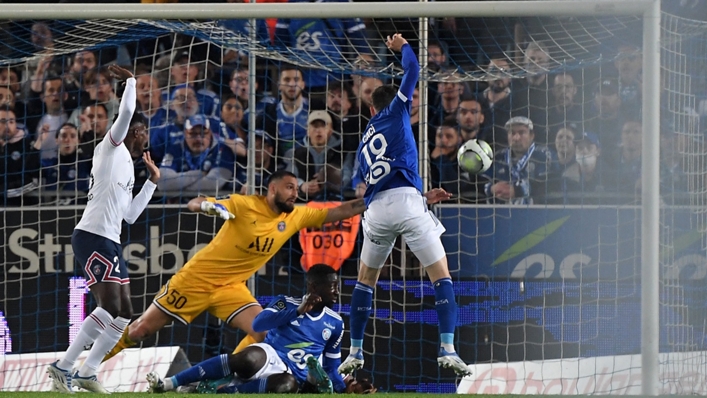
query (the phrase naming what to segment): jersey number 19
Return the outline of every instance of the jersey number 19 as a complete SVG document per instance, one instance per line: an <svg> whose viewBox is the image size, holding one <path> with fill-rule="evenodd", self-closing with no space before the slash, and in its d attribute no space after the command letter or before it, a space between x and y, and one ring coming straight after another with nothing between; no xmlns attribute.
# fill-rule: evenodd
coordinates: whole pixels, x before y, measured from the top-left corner
<svg viewBox="0 0 707 398"><path fill-rule="evenodd" d="M368 184L375 184L380 180L390 173L391 169L388 160L384 157L388 144L383 134L377 134L372 137L368 144L362 147L362 153L369 168L368 174L366 178Z"/></svg>

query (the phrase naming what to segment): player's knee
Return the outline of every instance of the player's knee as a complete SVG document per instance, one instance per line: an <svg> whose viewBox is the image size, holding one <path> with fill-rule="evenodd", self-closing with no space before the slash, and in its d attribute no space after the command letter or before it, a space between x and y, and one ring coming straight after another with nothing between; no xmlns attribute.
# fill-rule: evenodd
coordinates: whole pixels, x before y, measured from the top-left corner
<svg viewBox="0 0 707 398"><path fill-rule="evenodd" d="M298 385L297 381L293 375L286 373L282 373L269 376L266 383L266 393L276 393L280 394L289 393L294 393L298 392L299 385Z"/></svg>
<svg viewBox="0 0 707 398"><path fill-rule="evenodd" d="M118 300L103 300L103 301L100 306L100 307L106 311L114 318L115 318L120 315L120 301Z"/></svg>
<svg viewBox="0 0 707 398"><path fill-rule="evenodd" d="M255 346L249 346L239 353L230 355L228 360L230 369L237 374L240 378L247 379L254 377L259 370L266 364L267 359L267 355L261 347Z"/></svg>

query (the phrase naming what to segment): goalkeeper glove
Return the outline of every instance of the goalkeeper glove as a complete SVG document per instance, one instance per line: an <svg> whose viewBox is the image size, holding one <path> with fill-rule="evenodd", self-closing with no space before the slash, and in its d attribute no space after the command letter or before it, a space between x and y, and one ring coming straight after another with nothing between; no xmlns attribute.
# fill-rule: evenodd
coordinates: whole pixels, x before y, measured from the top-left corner
<svg viewBox="0 0 707 398"><path fill-rule="evenodd" d="M235 218L235 215L229 212L223 205L207 201L203 201L201 204L201 211L209 215L219 216L221 218L225 220L229 220Z"/></svg>

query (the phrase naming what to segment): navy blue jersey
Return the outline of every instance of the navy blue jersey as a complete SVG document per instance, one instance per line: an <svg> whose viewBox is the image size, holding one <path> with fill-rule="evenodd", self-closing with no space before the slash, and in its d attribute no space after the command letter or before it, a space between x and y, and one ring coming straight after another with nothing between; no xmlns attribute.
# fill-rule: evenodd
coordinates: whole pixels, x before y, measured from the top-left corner
<svg viewBox="0 0 707 398"><path fill-rule="evenodd" d="M399 90L396 96L388 106L371 118L359 145L356 158L358 163L357 176L356 180L365 182L367 187L364 197L365 202L368 206L376 193L386 190L401 187L414 187L422 192L422 182L418 172L418 154L417 147L410 123L410 114L413 92L418 79L419 67L415 54L410 45L406 44L402 48L402 62L405 73Z"/></svg>
<svg viewBox="0 0 707 398"><path fill-rule="evenodd" d="M341 391L346 388L343 380L337 371L341 355L340 343L343 336L343 320L336 312L326 306L320 314L308 313L298 316L297 309L303 299L279 295L254 319L253 326L256 330L267 329L268 332L264 342L272 346L300 383L306 380L307 372L306 361L308 357L313 356L318 359L323 355L323 367L331 379L336 391Z"/></svg>
<svg viewBox="0 0 707 398"><path fill-rule="evenodd" d="M217 142L213 142L211 147L198 155L193 155L182 140L182 142L174 144L168 147L165 155L159 167L164 167L169 168L179 173L194 170L200 170L207 173L213 168L224 168L230 171L234 169L235 158L230 148L224 144Z"/></svg>

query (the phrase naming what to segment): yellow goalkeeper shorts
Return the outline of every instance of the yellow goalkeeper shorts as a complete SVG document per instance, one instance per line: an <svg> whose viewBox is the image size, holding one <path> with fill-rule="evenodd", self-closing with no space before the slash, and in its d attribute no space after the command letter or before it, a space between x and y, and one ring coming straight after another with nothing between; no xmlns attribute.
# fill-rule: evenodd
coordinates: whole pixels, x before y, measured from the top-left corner
<svg viewBox="0 0 707 398"><path fill-rule="evenodd" d="M185 324L191 323L197 316L206 311L228 324L235 316L248 307L259 305L248 289L245 283L219 286L205 284L201 281L196 285L185 272L178 272L163 286L154 300L155 305L163 311Z"/></svg>

